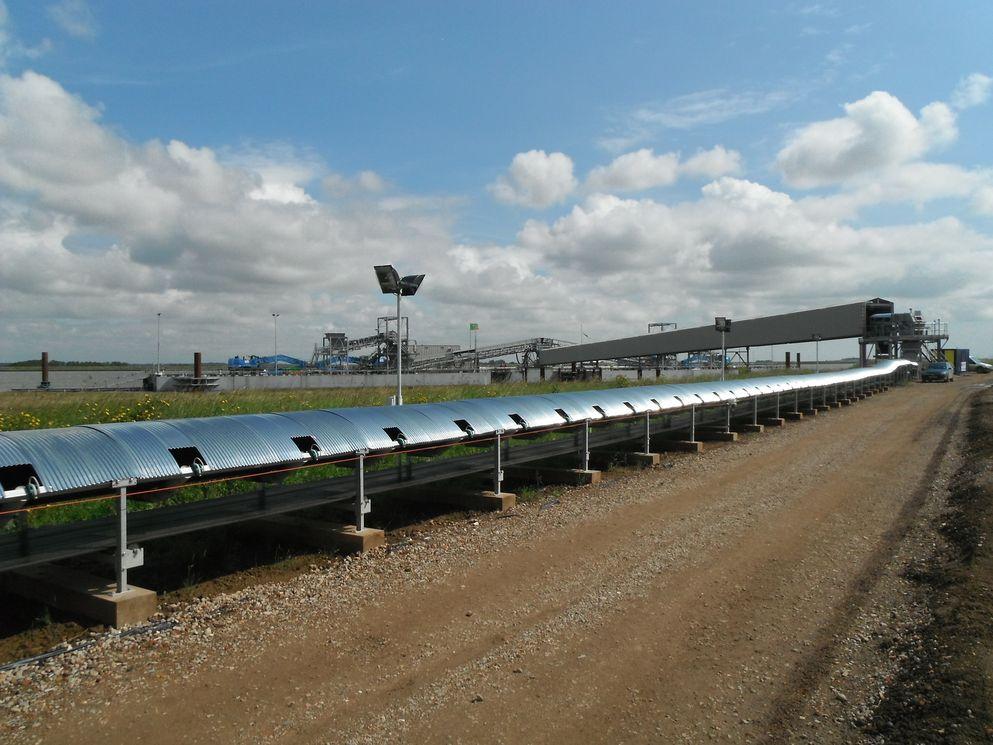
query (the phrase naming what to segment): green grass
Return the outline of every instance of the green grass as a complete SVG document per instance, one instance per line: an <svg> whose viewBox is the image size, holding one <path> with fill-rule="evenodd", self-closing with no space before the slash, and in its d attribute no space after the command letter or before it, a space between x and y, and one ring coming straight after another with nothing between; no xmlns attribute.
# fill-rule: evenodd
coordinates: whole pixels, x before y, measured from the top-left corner
<svg viewBox="0 0 993 745"><path fill-rule="evenodd" d="M67 392L0 392L0 431L62 427L81 424L167 419L359 406L383 405L393 391L390 387L241 391L221 393ZM666 380L665 375L660 380L648 375L644 380L635 382L620 378L602 381L521 383L413 387L405 390L405 403L412 404L451 400L601 389L665 383L688 383L714 379L712 374ZM741 378L769 375L763 372L737 376Z"/></svg>

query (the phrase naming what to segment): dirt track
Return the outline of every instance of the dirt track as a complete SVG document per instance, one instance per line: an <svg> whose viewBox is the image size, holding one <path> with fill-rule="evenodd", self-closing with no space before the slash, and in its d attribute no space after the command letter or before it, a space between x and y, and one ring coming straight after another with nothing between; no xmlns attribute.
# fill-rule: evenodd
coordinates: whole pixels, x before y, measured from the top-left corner
<svg viewBox="0 0 993 745"><path fill-rule="evenodd" d="M24 741L173 743L180 742L614 742L793 739L807 726L811 694L821 686L833 663L832 648L848 631L918 511L925 502L971 387L957 383L896 389L858 404L694 457L677 457L672 467L625 475L596 486L563 491L557 500L521 506L511 518L492 515L430 531L403 549L347 562L332 561L283 586L252 589L179 612L184 627L164 638L106 647L87 665L97 673L79 681L77 671L3 683L6 702L17 684L31 691L37 716L4 718ZM834 739L844 728L843 696L821 713L831 725L813 739Z"/></svg>

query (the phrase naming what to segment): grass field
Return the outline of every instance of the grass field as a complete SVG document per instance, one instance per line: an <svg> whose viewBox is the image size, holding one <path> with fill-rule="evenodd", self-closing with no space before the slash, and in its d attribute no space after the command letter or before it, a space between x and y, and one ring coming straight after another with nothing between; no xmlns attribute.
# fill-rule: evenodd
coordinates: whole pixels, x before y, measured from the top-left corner
<svg viewBox="0 0 993 745"><path fill-rule="evenodd" d="M80 424L151 420L360 406L383 405L394 390L390 387L294 390L235 391L226 393L52 392L41 391L0 393L0 431L62 427ZM664 383L688 383L714 379L713 374L667 380L649 376L637 383L623 378L578 382L507 383L483 385L413 387L405 390L404 402L411 404L450 400L586 390ZM756 374L740 374L737 378L756 377Z"/></svg>

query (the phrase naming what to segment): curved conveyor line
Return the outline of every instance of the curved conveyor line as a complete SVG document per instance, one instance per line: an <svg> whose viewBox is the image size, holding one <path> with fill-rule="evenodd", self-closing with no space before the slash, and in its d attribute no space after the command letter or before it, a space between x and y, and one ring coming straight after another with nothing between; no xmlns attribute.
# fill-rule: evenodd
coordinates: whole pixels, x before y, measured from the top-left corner
<svg viewBox="0 0 993 745"><path fill-rule="evenodd" d="M569 426L576 422L618 420L640 414L671 413L695 407L722 406L794 391L825 390L887 380L906 373L917 364L902 360L887 360L870 367L826 373L767 377L677 385L671 384L523 396L473 399L397 407L385 406L77 426L55 429L0 432L0 501L54 498L106 490L113 481L136 478L138 487L177 484L206 477L234 476L307 463L340 461L361 452L381 453L420 449L488 439L500 432L510 435Z"/></svg>

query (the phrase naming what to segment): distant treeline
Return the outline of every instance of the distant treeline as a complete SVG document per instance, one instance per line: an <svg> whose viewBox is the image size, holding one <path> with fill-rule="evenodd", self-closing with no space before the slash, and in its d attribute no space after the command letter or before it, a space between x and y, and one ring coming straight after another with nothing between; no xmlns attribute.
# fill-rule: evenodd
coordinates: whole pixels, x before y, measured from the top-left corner
<svg viewBox="0 0 993 745"><path fill-rule="evenodd" d="M119 361L104 362L92 361L68 361L50 360L49 365L51 369L60 368L122 368L143 367L145 366ZM0 362L0 367L15 369L41 369L41 359L32 359L13 362Z"/></svg>

